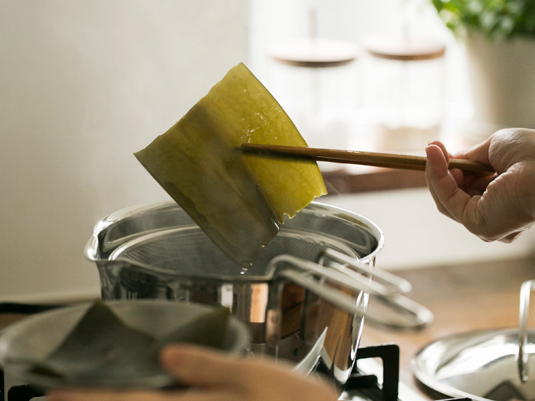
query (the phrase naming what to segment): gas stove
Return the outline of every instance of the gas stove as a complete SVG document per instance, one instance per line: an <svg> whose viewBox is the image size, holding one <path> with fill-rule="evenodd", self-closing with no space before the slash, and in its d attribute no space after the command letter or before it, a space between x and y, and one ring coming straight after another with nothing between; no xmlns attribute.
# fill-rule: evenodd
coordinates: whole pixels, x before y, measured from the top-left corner
<svg viewBox="0 0 535 401"><path fill-rule="evenodd" d="M357 360L352 373L339 400L354 401L428 401L399 380L399 358L400 354L399 347L395 344L383 344L374 346L360 347L357 353ZM12 384L5 381L4 373L0 368L0 401L28 401L44 395L41 391L27 384ZM6 303L0 303L0 315L29 315L60 307L57 305ZM447 401L472 401L467 398L450 399ZM320 366L317 373L321 373ZM380 364L377 359L382 360Z"/></svg>

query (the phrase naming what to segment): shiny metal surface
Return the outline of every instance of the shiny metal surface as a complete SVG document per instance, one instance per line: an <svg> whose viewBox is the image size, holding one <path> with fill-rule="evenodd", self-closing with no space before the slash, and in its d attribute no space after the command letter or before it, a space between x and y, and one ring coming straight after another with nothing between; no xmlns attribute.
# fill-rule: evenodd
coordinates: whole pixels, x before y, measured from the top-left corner
<svg viewBox="0 0 535 401"><path fill-rule="evenodd" d="M142 374L133 371L126 375L122 374L117 377L96 378L80 377L72 385L60 378L28 371L35 363L43 360L61 344L92 304L86 303L36 314L10 326L3 331L0 340L0 363L6 372L23 383L35 385L43 389L73 385L80 387L133 388L159 388L173 383L172 377L162 369L148 369ZM210 309L206 306L158 300L143 300L138 302L112 301L107 304L117 317L129 326L158 339ZM232 315L228 321L223 349L231 353L243 354L250 348L250 334L245 324Z"/></svg>
<svg viewBox="0 0 535 401"><path fill-rule="evenodd" d="M517 329L491 330L470 332L446 337L428 345L421 350L411 362L412 371L417 379L424 385L437 392L449 397L469 397L478 401L491 400L495 401L528 400L535 399L535 380L530 380L524 383L519 378L516 359L518 348L519 333ZM525 351L530 354L535 353L535 332L529 331ZM529 362L529 367L533 368L533 357Z"/></svg>
<svg viewBox="0 0 535 401"><path fill-rule="evenodd" d="M424 328L434 320L434 316L431 311L401 294L412 290L409 282L380 269L371 270L369 266L361 263L357 257L352 258L331 249L324 249L319 263L325 266L345 274L351 280L356 280L360 289L367 292L374 300L383 304L389 312L385 315L363 312L366 317L377 325L400 330L416 330ZM362 273L367 273L377 282L369 281L365 283L360 278Z"/></svg>
<svg viewBox="0 0 535 401"><path fill-rule="evenodd" d="M174 202L166 202L157 204L129 208L118 211L102 219L94 228L93 236L85 250L86 256L92 260L116 259L119 252L129 260L148 264L162 272L186 274L219 279L226 278L236 281L236 271L237 265L228 258L204 235L195 222ZM262 254L247 271L242 271L240 276L259 277L268 275L267 266L274 256L285 254L309 260L316 259L322 250L327 247L352 255L358 255L362 263L370 265L384 245L384 236L379 227L363 217L338 208L313 202L283 225L279 234L271 241ZM179 237L182 247L174 253L167 240L174 246L175 237ZM126 256L124 246L127 242L130 249ZM155 242L151 235L159 236ZM181 266L178 272L176 266L178 262ZM201 271L197 268L200 264L204 267ZM135 245L136 251L131 250Z"/></svg>

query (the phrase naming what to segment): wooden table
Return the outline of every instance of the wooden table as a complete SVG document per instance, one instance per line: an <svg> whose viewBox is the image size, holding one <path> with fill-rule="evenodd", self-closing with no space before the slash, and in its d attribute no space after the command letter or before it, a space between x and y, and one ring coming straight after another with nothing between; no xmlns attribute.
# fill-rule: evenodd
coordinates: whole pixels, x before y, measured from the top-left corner
<svg viewBox="0 0 535 401"><path fill-rule="evenodd" d="M365 323L361 342L362 346L396 342L401 349L400 374L401 380L422 395L429 399L437 399L436 395L423 391L414 379L410 370L410 361L417 352L426 345L444 336L481 329L497 329L518 327L519 290L522 282L535 278L535 258L533 259L505 260L486 263L466 265L442 266L396 272L397 275L406 279L412 283L413 289L410 298L430 309L435 314L435 321L427 328L419 332L398 332L375 327ZM529 327L534 327L535 319L531 318Z"/></svg>

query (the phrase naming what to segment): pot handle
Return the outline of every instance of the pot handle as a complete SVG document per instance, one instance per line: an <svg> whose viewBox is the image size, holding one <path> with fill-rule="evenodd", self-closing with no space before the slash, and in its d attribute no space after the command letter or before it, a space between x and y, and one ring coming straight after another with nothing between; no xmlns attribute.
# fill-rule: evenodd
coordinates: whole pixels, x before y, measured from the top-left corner
<svg viewBox="0 0 535 401"><path fill-rule="evenodd" d="M406 297L399 294L387 295L374 291L369 282L364 282L332 268L321 266L315 263L292 256L282 255L272 259L271 265L276 268L276 275L285 277L348 312L354 314L358 313L375 323L382 326L395 329L418 330L430 324L434 318L432 312ZM321 276L330 281L358 291L365 291L384 303L398 315L401 319L394 320L372 314L357 306L355 299L340 291L330 288L303 274L294 270L297 268ZM352 272L356 275L361 277L358 273ZM284 263L283 267L279 266Z"/></svg>
<svg viewBox="0 0 535 401"><path fill-rule="evenodd" d="M521 285L520 294L519 317L519 324L518 345L517 362L519 377L522 383L526 383L529 378L528 363L529 357L529 353L525 350L528 343L528 321L530 297L531 291L535 290L535 280L530 280L525 282Z"/></svg>
<svg viewBox="0 0 535 401"><path fill-rule="evenodd" d="M402 293L409 293L412 289L411 283L404 279L383 270L377 268L373 268L366 264L360 262L357 257L351 257L335 250L326 248L322 252L320 256L319 263L323 265L328 259L339 263L337 270L342 271L351 277L359 277L362 279L362 273L367 274L376 281L368 283L372 288L372 292L385 296Z"/></svg>
<svg viewBox="0 0 535 401"><path fill-rule="evenodd" d="M409 298L399 294L387 297L377 295L375 296L371 294L372 298L386 305L389 309L393 310L400 319L391 319L378 315L380 314L367 312L365 317L373 323L388 329L401 330L408 330L412 331L421 330L433 322L434 316L431 311Z"/></svg>
<svg viewBox="0 0 535 401"><path fill-rule="evenodd" d="M396 314L400 318L395 320L376 314L367 312L365 317L376 324L390 329L403 330L419 330L430 324L434 319L433 313L426 308L412 300L400 294L410 291L411 285L408 281L380 269L373 269L369 266L360 262L357 258L351 257L331 249L324 249L319 262L326 263L326 267L340 271L352 278L365 277L360 273L365 273L370 276L368 285L370 288L369 295L384 304ZM370 280L372 278L380 282L375 283Z"/></svg>
<svg viewBox="0 0 535 401"><path fill-rule="evenodd" d="M274 276L280 275L282 271L289 269L301 271L314 274L322 277L327 280L353 290L358 291L372 292L375 293L376 291L370 283L370 280L363 280L363 277L357 274L354 276L349 276L343 272L328 268L319 264L293 256L285 254L276 257L271 260L269 268L273 273Z"/></svg>

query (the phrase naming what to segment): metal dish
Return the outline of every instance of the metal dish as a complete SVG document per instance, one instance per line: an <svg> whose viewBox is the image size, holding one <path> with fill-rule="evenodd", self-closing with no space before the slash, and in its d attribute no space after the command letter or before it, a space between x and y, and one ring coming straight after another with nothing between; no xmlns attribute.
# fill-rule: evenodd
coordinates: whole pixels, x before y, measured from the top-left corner
<svg viewBox="0 0 535 401"><path fill-rule="evenodd" d="M38 314L10 326L4 330L0 339L0 363L6 372L25 383L34 385L44 389L69 386L95 388L117 388L138 389L159 388L173 384L173 378L157 366L147 369L141 374L134 372L118 377L108 377L104 379L77 377L75 382L42 374L30 372L31 367L43 360L59 346L90 307L92 303L86 303L75 306L62 308ZM136 302L114 301L106 303L119 319L129 326L156 338L160 338L181 325L210 310L208 306L158 300L141 300ZM229 316L223 349L230 353L242 354L249 348L250 334L245 324L235 317Z"/></svg>

